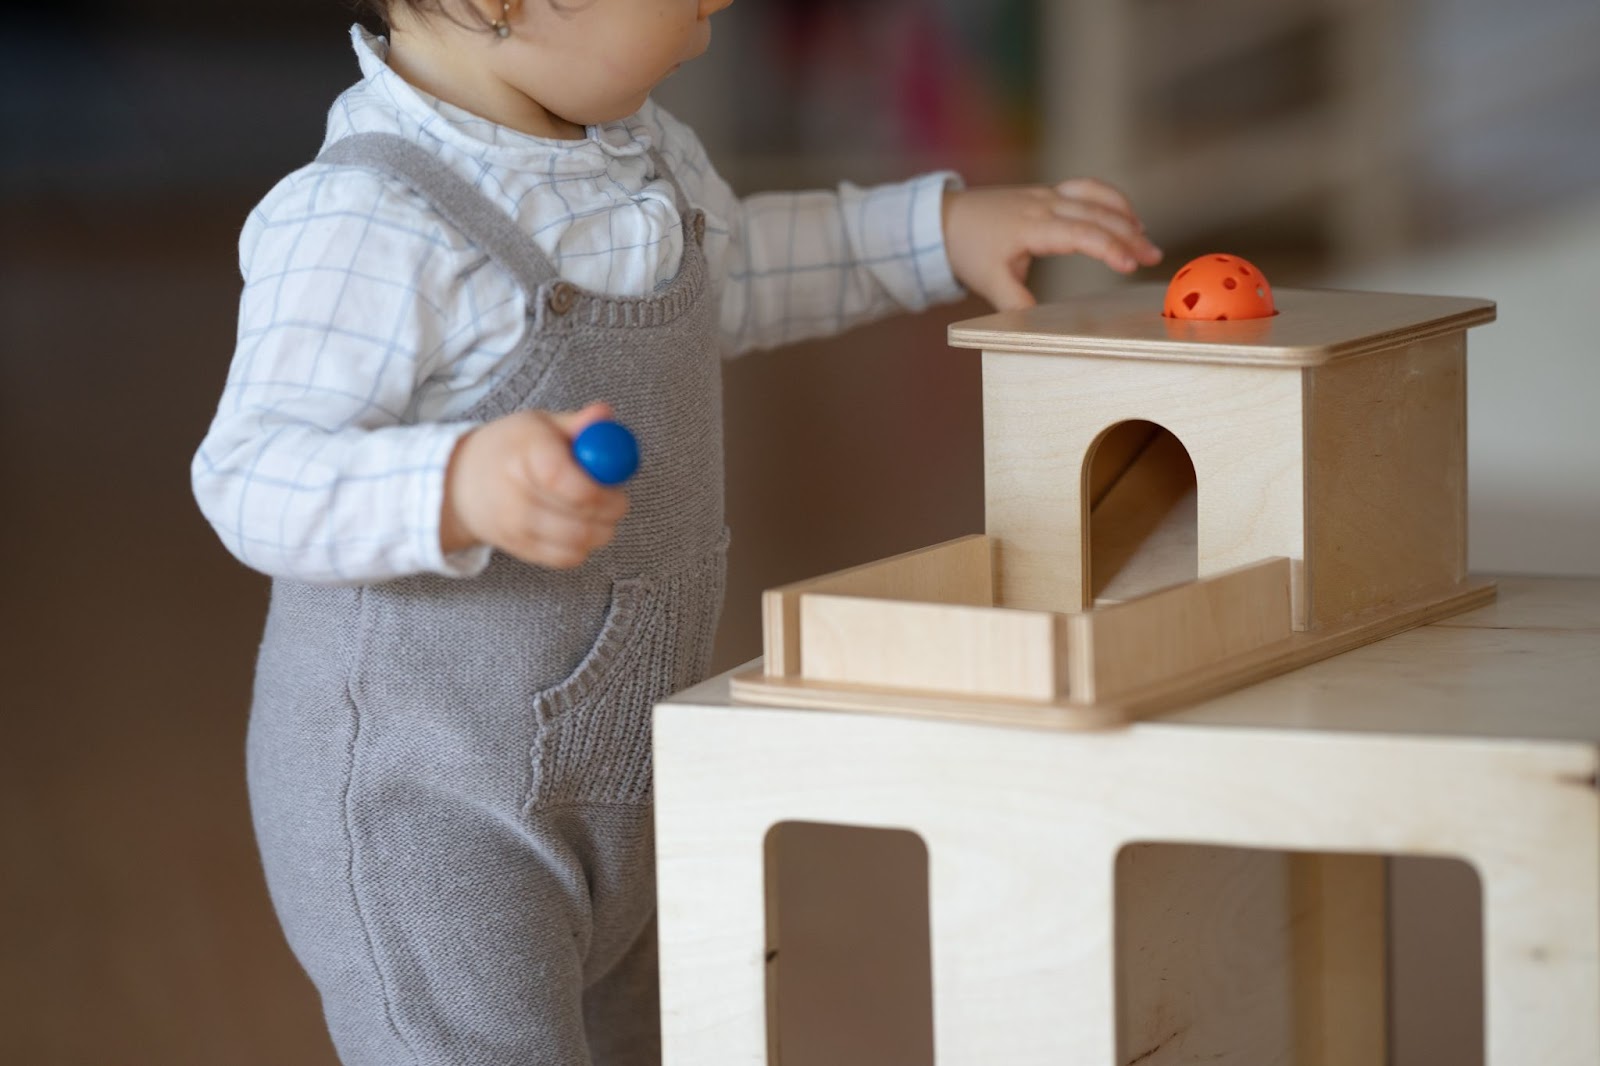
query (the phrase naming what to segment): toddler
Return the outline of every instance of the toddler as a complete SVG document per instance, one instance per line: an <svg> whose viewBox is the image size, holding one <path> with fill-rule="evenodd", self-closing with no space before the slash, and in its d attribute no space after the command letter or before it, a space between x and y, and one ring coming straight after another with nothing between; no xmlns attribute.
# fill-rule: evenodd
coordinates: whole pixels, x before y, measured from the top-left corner
<svg viewBox="0 0 1600 1066"><path fill-rule="evenodd" d="M363 78L335 101L321 155L274 187L248 218L241 238L242 296L236 349L217 415L192 464L197 501L231 552L275 579L258 665L248 745L251 804L269 888L290 944L319 989L334 1042L346 1066L642 1066L658 1062L649 720L653 703L704 676L722 595L724 563L719 357L818 335L976 291L1003 309L1033 302L1022 282L1033 256L1083 252L1124 273L1160 259L1123 197L1097 181L967 192L950 173L878 188L735 198L691 131L648 98L660 80L707 48L711 17L731 0L378 0L387 37L351 31ZM614 416L635 431L644 459L639 475L622 489L599 486L571 458L571 438L590 422Z"/></svg>

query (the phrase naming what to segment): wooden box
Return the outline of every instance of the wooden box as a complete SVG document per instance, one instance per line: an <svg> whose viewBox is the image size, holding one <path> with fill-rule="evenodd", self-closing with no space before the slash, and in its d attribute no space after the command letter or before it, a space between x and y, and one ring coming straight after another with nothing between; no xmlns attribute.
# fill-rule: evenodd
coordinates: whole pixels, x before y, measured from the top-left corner
<svg viewBox="0 0 1600 1066"><path fill-rule="evenodd" d="M983 351L987 533L767 593L765 671L735 682L741 698L871 710L1099 725L1268 676L1491 599L1494 586L1466 575L1466 329L1494 318L1494 304L1476 299L1280 289L1272 318L1217 322L1164 319L1159 286L1132 286L1101 296L980 318L951 326L950 343Z"/></svg>

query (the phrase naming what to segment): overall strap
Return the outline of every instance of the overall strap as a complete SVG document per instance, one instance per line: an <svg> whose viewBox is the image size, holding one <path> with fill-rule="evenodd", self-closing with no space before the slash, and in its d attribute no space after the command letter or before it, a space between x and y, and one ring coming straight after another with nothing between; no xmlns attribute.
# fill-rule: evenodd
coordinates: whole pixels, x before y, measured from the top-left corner
<svg viewBox="0 0 1600 1066"><path fill-rule="evenodd" d="M398 135L382 133L361 133L346 137L329 146L317 157L317 162L373 168L399 179L424 197L442 217L516 279L530 296L544 283L559 276L547 256L512 218L429 151Z"/></svg>

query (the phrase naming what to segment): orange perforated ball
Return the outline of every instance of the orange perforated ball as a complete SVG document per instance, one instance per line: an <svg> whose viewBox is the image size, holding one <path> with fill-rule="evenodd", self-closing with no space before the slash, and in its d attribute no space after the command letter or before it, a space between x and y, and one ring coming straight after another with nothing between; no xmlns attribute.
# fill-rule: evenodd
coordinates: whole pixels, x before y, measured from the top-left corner
<svg viewBox="0 0 1600 1066"><path fill-rule="evenodd" d="M1264 276L1253 264L1239 257L1225 254L1208 254L1192 260L1175 274L1166 294L1163 315L1170 318L1206 320L1224 320L1269 317L1276 313L1271 287Z"/></svg>

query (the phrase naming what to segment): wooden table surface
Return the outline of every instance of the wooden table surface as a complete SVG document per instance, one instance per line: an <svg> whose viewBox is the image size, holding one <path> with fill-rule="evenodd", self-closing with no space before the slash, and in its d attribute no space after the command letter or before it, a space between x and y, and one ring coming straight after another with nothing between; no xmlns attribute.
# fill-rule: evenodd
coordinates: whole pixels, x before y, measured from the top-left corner
<svg viewBox="0 0 1600 1066"><path fill-rule="evenodd" d="M1499 597L1494 604L1412 630L1302 669L1154 719L1152 723L1535 739L1600 743L1600 579L1510 577L1499 579Z"/></svg>

